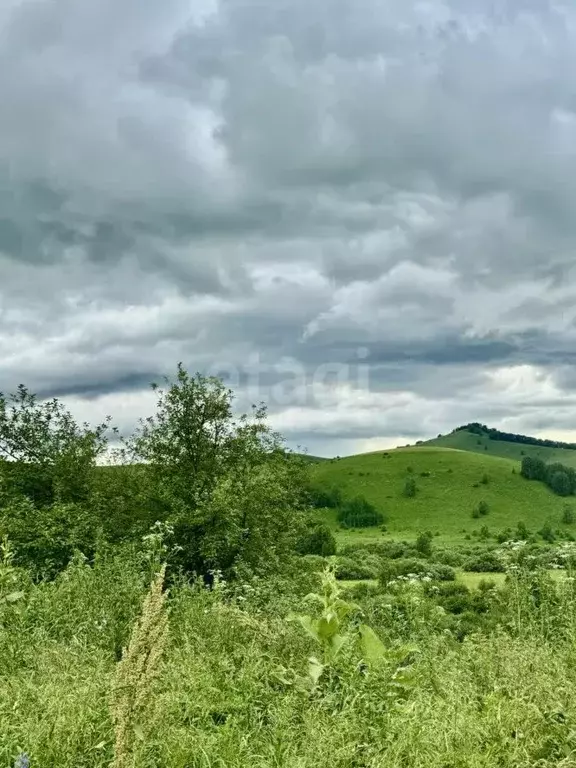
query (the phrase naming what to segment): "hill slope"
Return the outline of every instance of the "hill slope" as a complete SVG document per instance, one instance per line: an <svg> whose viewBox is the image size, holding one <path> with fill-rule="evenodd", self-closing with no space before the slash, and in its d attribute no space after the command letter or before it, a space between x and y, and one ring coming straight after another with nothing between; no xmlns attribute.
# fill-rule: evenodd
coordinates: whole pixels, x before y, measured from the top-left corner
<svg viewBox="0 0 576 768"><path fill-rule="evenodd" d="M413 537L421 530L437 531L445 541L457 541L486 525L493 534L509 527L516 528L519 521L524 521L531 531L536 531L547 521L559 528L563 508L568 501L555 495L541 483L527 481L520 476L518 462L488 454L442 448L420 446L359 455L321 463L311 468L313 478L319 485L340 488L346 498L361 494L384 513L387 519L387 534L376 528L368 528L360 532L338 531L340 541L378 539L385 535ZM413 476L419 489L415 498L406 498L403 494L405 479ZM490 513L478 519L472 518L472 511L482 499L490 505ZM321 513L337 530L336 511L330 510ZM481 483L484 475L488 476L488 484Z"/></svg>
<svg viewBox="0 0 576 768"><path fill-rule="evenodd" d="M457 430L449 434L424 442L421 447L434 447L449 448L511 459L520 462L524 455L538 457L548 463L557 462L576 468L576 451L563 448L555 448L490 439L485 435L481 436L466 430Z"/></svg>

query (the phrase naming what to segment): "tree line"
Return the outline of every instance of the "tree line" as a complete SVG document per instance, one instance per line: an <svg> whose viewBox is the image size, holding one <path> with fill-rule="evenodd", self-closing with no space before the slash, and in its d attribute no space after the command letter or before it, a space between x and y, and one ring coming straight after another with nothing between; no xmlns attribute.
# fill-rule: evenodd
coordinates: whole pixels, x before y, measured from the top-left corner
<svg viewBox="0 0 576 768"><path fill-rule="evenodd" d="M576 494L576 470L557 462L548 464L538 457L525 456L522 460L521 465L521 474L525 479L539 481L544 483L556 494L560 496L567 496Z"/></svg>
<svg viewBox="0 0 576 768"><path fill-rule="evenodd" d="M454 431L467 431L489 439L535 446L572 450L576 450L576 444L547 439L543 439L512 433L503 432L477 422L473 422L459 427Z"/></svg>
<svg viewBox="0 0 576 768"><path fill-rule="evenodd" d="M310 515L309 483L305 462L285 448L282 438L268 426L265 406L253 407L249 414L234 416L232 391L218 378L190 374L179 363L175 378L151 385L157 397L155 413L141 420L131 436L121 437L109 418L99 425L78 424L60 400L42 401L22 384L13 395L0 393L0 537L7 536L15 548L18 563L33 569L40 577L50 576L64 568L78 549L90 559L102 545L137 545L154 530L161 531L170 566L188 573L207 574L219 570L231 576L245 567L256 573L276 568L286 554L317 547L319 555L326 547Z"/></svg>

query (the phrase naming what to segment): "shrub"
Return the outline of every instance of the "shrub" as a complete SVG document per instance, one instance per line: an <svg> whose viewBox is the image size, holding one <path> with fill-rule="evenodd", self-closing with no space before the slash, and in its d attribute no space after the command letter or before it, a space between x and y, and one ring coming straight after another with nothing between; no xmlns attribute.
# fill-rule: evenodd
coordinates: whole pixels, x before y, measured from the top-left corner
<svg viewBox="0 0 576 768"><path fill-rule="evenodd" d="M338 512L338 520L345 528L377 526L384 522L384 516L369 502L361 496L358 496L345 502Z"/></svg>
<svg viewBox="0 0 576 768"><path fill-rule="evenodd" d="M319 555L323 557L331 556L336 554L336 541L330 529L324 524L316 524L310 527L297 546L297 551L303 555Z"/></svg>
<svg viewBox="0 0 576 768"><path fill-rule="evenodd" d="M521 463L521 474L525 479L544 481L546 478L546 465L544 461L538 458L528 456L524 456Z"/></svg>
<svg viewBox="0 0 576 768"><path fill-rule="evenodd" d="M421 532L418 536L416 540L415 548L418 552L428 558L432 553L432 541L433 535L428 531L426 532Z"/></svg>
<svg viewBox="0 0 576 768"><path fill-rule="evenodd" d="M455 581L455 570L449 566L438 563L434 563L416 558L404 558L404 559L384 561L380 573L380 581L384 585L401 576L406 576L413 575L421 577L426 576L436 581Z"/></svg>
<svg viewBox="0 0 576 768"><path fill-rule="evenodd" d="M335 487L328 488L317 486L311 486L308 490L311 505L316 508L339 508L342 503L342 495L340 489Z"/></svg>
<svg viewBox="0 0 576 768"><path fill-rule="evenodd" d="M552 543L555 541L556 537L551 525L550 522L547 521L538 533L542 538L545 542Z"/></svg>
<svg viewBox="0 0 576 768"><path fill-rule="evenodd" d="M565 472L559 470L552 473L549 482L549 486L554 493L561 496L567 496L572 494L573 490L573 486L569 475Z"/></svg>
<svg viewBox="0 0 576 768"><path fill-rule="evenodd" d="M561 521L564 524L572 524L575 522L576 518L573 508L569 505L565 505L563 509Z"/></svg>
<svg viewBox="0 0 576 768"><path fill-rule="evenodd" d="M486 501L482 500L483 501L480 501L477 508L480 516L484 516L488 514L490 511L490 507L488 503Z"/></svg>
<svg viewBox="0 0 576 768"><path fill-rule="evenodd" d="M493 552L485 552L485 553L472 556L465 560L462 567L465 571L474 572L504 572L504 567L498 556Z"/></svg>
<svg viewBox="0 0 576 768"><path fill-rule="evenodd" d="M516 531L515 533L515 537L520 540L528 540L530 537L530 533L526 525L522 520L517 525Z"/></svg>
<svg viewBox="0 0 576 768"><path fill-rule="evenodd" d="M372 579L378 577L378 569L372 565L350 558L343 557L339 557L337 561L335 575L338 580L357 580Z"/></svg>
<svg viewBox="0 0 576 768"><path fill-rule="evenodd" d="M417 491L416 482L412 477L406 478L404 487L403 494L406 498L412 498L416 496Z"/></svg>

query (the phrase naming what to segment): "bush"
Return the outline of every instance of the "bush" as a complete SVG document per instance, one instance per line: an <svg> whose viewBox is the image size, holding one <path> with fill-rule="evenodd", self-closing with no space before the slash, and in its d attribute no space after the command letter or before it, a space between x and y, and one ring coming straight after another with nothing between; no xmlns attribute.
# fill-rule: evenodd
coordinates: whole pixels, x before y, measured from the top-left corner
<svg viewBox="0 0 576 768"><path fill-rule="evenodd" d="M480 482L484 485L488 485L490 481L489 478L488 474L484 473L482 477Z"/></svg>
<svg viewBox="0 0 576 768"><path fill-rule="evenodd" d="M573 508L569 505L565 505L563 509L562 515L561 522L568 525L575 523L576 517Z"/></svg>
<svg viewBox="0 0 576 768"><path fill-rule="evenodd" d="M487 526L485 524L480 530L479 534L479 538L483 540L487 540L489 539L491 535L489 530Z"/></svg>
<svg viewBox="0 0 576 768"><path fill-rule="evenodd" d="M549 486L554 493L561 496L567 496L573 494L573 486L569 476L566 472L558 470L552 473L549 482Z"/></svg>
<svg viewBox="0 0 576 768"><path fill-rule="evenodd" d="M504 572L504 567L498 556L493 552L485 552L485 553L472 556L465 560L462 566L465 571L474 572Z"/></svg>
<svg viewBox="0 0 576 768"><path fill-rule="evenodd" d="M522 520L517 525L515 534L515 538L522 540L528 540L531 535L526 525Z"/></svg>
<svg viewBox="0 0 576 768"><path fill-rule="evenodd" d="M378 574L378 568L373 565L349 558L343 557L339 557L337 561L335 574L337 579L342 580L360 580L377 578Z"/></svg>
<svg viewBox="0 0 576 768"><path fill-rule="evenodd" d="M522 459L521 466L521 474L525 479L544 481L546 478L546 465L544 461L538 458L526 456Z"/></svg>
<svg viewBox="0 0 576 768"><path fill-rule="evenodd" d="M428 532L421 532L418 536L416 540L415 548L418 552L428 558L432 553L432 540L433 536L431 532L427 531Z"/></svg>
<svg viewBox="0 0 576 768"><path fill-rule="evenodd" d="M335 555L337 550L336 541L330 529L324 524L313 524L297 545L297 551L303 555L318 555L324 557Z"/></svg>
<svg viewBox="0 0 576 768"><path fill-rule="evenodd" d="M339 488L334 487L328 488L317 486L311 486L308 490L311 505L316 508L339 508L342 504L342 494Z"/></svg>
<svg viewBox="0 0 576 768"><path fill-rule="evenodd" d="M369 502L361 496L358 496L346 502L345 502L338 512L338 520L344 527L349 528L377 526L384 522L384 516Z"/></svg>
<svg viewBox="0 0 576 768"><path fill-rule="evenodd" d="M455 570L449 566L438 563L434 563L416 558L405 558L403 559L386 561L382 566L380 573L380 581L384 585L401 576L415 575L420 577L427 576L433 580L438 581L455 581Z"/></svg>
<svg viewBox="0 0 576 768"><path fill-rule="evenodd" d="M488 503L486 501L482 500L483 501L480 501L477 508L480 516L484 516L488 514L490 511L490 507Z"/></svg>
<svg viewBox="0 0 576 768"><path fill-rule="evenodd" d="M552 543L555 541L556 537L551 525L550 522L547 521L538 533L542 538L545 542Z"/></svg>
<svg viewBox="0 0 576 768"><path fill-rule="evenodd" d="M403 494L406 498L411 498L415 497L417 492L417 488L415 480L412 477L406 478L404 487Z"/></svg>

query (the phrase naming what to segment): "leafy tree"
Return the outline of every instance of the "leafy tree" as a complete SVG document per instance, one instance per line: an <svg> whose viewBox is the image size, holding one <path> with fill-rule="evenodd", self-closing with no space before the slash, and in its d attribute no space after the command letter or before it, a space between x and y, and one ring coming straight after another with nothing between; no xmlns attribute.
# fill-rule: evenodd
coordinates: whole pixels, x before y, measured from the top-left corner
<svg viewBox="0 0 576 768"><path fill-rule="evenodd" d="M429 557L432 553L432 536L431 532L427 531L428 532L421 532L416 539L415 548L419 553L427 557Z"/></svg>
<svg viewBox="0 0 576 768"><path fill-rule="evenodd" d="M408 477L405 482L403 494L406 498L411 498L415 497L417 492L417 488L415 480L413 477Z"/></svg>
<svg viewBox="0 0 576 768"><path fill-rule="evenodd" d="M549 486L554 493L561 496L567 496L573 494L573 485L570 477L567 472L558 470L554 472L550 475Z"/></svg>
<svg viewBox="0 0 576 768"><path fill-rule="evenodd" d="M335 555L337 550L336 541L330 529L324 524L311 524L306 533L298 543L297 548L298 552L303 555L311 554L325 557Z"/></svg>
<svg viewBox="0 0 576 768"><path fill-rule="evenodd" d="M329 508L336 509L340 507L343 501L340 489L336 487L332 487L328 488L314 485L311 485L308 491L311 505L316 508Z"/></svg>
<svg viewBox="0 0 576 768"><path fill-rule="evenodd" d="M42 401L21 384L15 393L8 395L0 394L0 472L4 479L4 490L8 493L27 496L37 505L46 506L57 500L63 503L85 502L90 493L94 467L97 459L107 448L107 433L110 427L110 418L93 428L86 424L78 425L70 413L58 399Z"/></svg>
<svg viewBox="0 0 576 768"><path fill-rule="evenodd" d="M124 463L146 463L151 493L159 517L172 523L174 540L171 544L178 549L177 563L187 571L205 573L212 568L231 572L242 563L255 570L275 567L282 552L294 549L303 532L303 512L306 508L306 468L301 459L286 452L279 436L268 428L265 407L254 408L251 414L233 418L233 395L220 379L199 374L192 376L179 363L175 380L165 379L166 389L151 385L158 396L156 414L141 422L136 433L126 441L121 456Z"/></svg>
<svg viewBox="0 0 576 768"><path fill-rule="evenodd" d="M520 540L526 540L530 537L530 533L526 525L522 520L517 525L516 531L515 533L515 537Z"/></svg>
<svg viewBox="0 0 576 768"><path fill-rule="evenodd" d="M6 535L15 549L15 562L19 565L26 566L38 578L53 577L67 566L77 549L89 558L93 555L98 537L98 530L93 517L85 506L79 504L55 502L51 506L35 507L32 501L25 496L8 501L0 511L0 537Z"/></svg>
<svg viewBox="0 0 576 768"><path fill-rule="evenodd" d="M562 515L561 522L568 525L575 523L576 517L573 508L569 505L565 505L563 509Z"/></svg>
<svg viewBox="0 0 576 768"><path fill-rule="evenodd" d="M547 521L540 530L539 533L543 540L549 543L553 543L555 541L556 537L554 533L553 529L549 521Z"/></svg>
<svg viewBox="0 0 576 768"><path fill-rule="evenodd" d="M479 538L483 540L487 540L489 539L491 534L490 533L489 528L485 525L481 527L479 534Z"/></svg>
<svg viewBox="0 0 576 768"><path fill-rule="evenodd" d="M345 502L339 511L338 516L338 521L345 527L367 527L379 525L384 522L384 516L378 511L374 505L369 502L362 496L357 496Z"/></svg>
<svg viewBox="0 0 576 768"><path fill-rule="evenodd" d="M484 516L490 513L490 508L489 504L485 500L481 500L478 505L477 508L479 516Z"/></svg>

